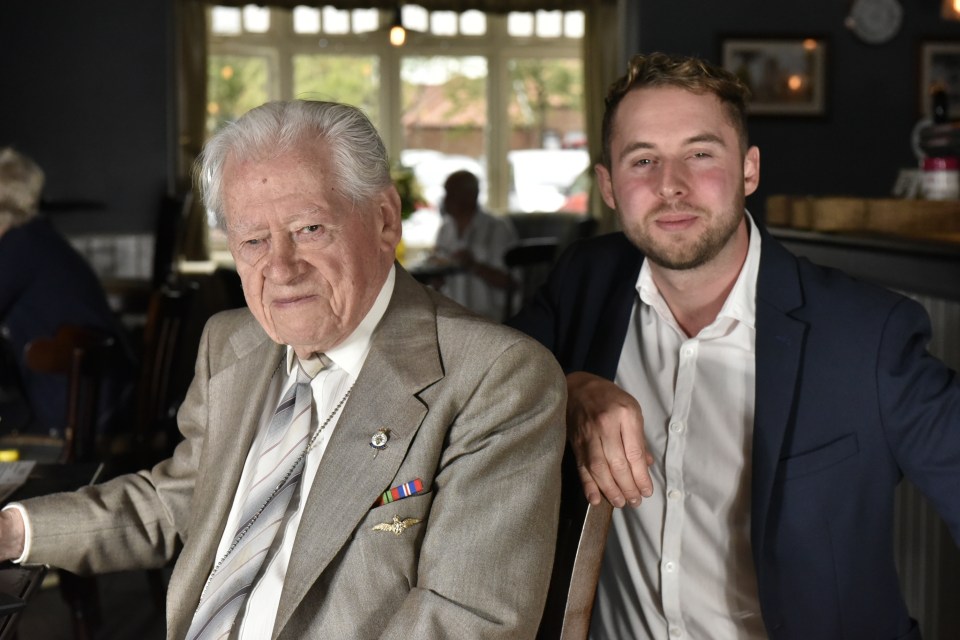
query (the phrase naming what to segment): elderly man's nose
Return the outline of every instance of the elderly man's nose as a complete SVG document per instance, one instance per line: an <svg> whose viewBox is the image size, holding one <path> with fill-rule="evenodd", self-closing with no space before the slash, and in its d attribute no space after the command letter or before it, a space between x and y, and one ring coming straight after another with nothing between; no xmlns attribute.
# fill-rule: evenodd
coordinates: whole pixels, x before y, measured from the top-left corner
<svg viewBox="0 0 960 640"><path fill-rule="evenodd" d="M280 240L272 242L265 272L265 276L276 281L284 281L289 279L297 274L297 264L299 260L296 249L295 244L288 240L280 239Z"/></svg>

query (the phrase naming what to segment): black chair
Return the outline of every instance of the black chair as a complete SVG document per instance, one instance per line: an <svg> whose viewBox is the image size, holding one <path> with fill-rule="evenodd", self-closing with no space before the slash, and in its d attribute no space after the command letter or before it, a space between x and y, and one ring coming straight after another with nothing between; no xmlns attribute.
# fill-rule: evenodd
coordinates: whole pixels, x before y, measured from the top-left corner
<svg viewBox="0 0 960 640"><path fill-rule="evenodd" d="M144 331L141 370L137 388L134 450L136 454L134 466L140 469L149 466L170 455L179 438L176 422L176 413L183 399L192 376L192 365L196 355L196 347L188 333L197 287L189 283L181 286L165 285L151 294Z"/></svg>
<svg viewBox="0 0 960 640"><path fill-rule="evenodd" d="M536 289L545 281L557 253L559 243L553 238L542 237L522 240L505 252L504 257L505 265L512 275L510 286L506 290L503 320L508 320L515 311L514 303L519 302L518 308L531 298Z"/></svg>
<svg viewBox="0 0 960 640"><path fill-rule="evenodd" d="M176 267L183 248L185 222L193 204L193 193L191 189L172 196L163 196L155 227L155 241L153 263L152 288L156 289L167 283L171 282L175 277Z"/></svg>

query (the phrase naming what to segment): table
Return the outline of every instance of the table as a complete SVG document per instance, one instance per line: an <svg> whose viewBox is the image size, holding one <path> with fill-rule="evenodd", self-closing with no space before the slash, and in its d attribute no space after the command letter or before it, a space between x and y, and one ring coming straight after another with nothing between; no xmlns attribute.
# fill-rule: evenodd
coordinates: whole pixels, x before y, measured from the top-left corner
<svg viewBox="0 0 960 640"><path fill-rule="evenodd" d="M0 640L8 640L16 637L16 629L21 611L42 583L47 571L47 567L40 565L20 566L7 562L0 564Z"/></svg>
<svg viewBox="0 0 960 640"><path fill-rule="evenodd" d="M21 611L42 583L48 568L43 565L17 565L10 562L0 562L0 640L15 639L18 619ZM103 473L104 465L99 462L62 464L52 463L37 463L24 484L11 494L10 501L17 501L58 492L71 491L96 482Z"/></svg>
<svg viewBox="0 0 960 640"><path fill-rule="evenodd" d="M25 483L11 494L9 501L13 502L54 493L72 491L99 481L104 474L104 463L92 462L66 463L42 463L38 462L31 471Z"/></svg>
<svg viewBox="0 0 960 640"><path fill-rule="evenodd" d="M419 264L412 265L406 269L415 279L424 284L429 284L439 279L462 272L462 267L456 264L446 263L434 263L426 261Z"/></svg>

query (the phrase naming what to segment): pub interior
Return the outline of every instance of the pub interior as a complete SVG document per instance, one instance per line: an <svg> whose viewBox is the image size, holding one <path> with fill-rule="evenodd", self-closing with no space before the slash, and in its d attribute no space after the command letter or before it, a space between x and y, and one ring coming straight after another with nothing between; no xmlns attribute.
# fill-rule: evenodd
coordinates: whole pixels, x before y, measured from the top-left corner
<svg viewBox="0 0 960 640"><path fill-rule="evenodd" d="M934 329L933 352L955 369L960 367L960 197L955 193L934 202L922 192L925 173L917 153L925 127L933 126L929 51L946 50L947 113L937 116L941 124L960 119L960 15L950 16L948 1L899 2L902 14L886 35L858 32L848 25L852 1L810 0L806 2L598 0L616 15L612 78L619 74L631 53L659 51L698 55L718 63L731 43L754 40L815 39L823 54L819 96L809 111L795 112L773 106L750 117L750 139L762 152L762 179L746 205L791 251L915 297L930 311ZM34 159L47 173L42 213L86 255L101 276L114 307L141 345L152 299L164 284L196 300L181 329L181 344L196 344L204 319L215 311L244 304L230 270L192 270L188 265L206 259L204 243L188 223L191 200L185 187L189 152L178 120L185 79L179 67L184 9L203 0L91 0L87 2L14 0L0 3L0 56L4 61L4 99L0 100L0 147L11 145ZM898 495L898 566L908 606L928 638L960 638L960 554L944 524L915 489L905 484ZM100 580L102 616L110 617L113 598L127 611L142 609L150 624L162 625L144 575L126 576L137 588L114 588L109 580ZM50 586L34 596L21 620L23 630L39 618L70 615ZM180 359L173 385L184 385L193 361ZM521 4L533 8L592 4L530 0ZM594 211L600 231L614 228L609 212ZM126 637L102 635L117 627L105 621L99 637Z"/></svg>

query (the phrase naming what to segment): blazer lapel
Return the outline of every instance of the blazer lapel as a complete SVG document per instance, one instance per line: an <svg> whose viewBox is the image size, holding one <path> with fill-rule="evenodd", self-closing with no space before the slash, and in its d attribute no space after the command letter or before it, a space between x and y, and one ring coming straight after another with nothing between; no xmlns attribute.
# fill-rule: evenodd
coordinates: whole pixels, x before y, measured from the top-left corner
<svg viewBox="0 0 960 640"><path fill-rule="evenodd" d="M637 299L636 284L643 261L643 255L630 245L626 254L620 262L620 266L624 268L622 277L617 277L615 284L601 305L604 329L595 332L582 369L613 381L622 352L634 304Z"/></svg>
<svg viewBox="0 0 960 640"><path fill-rule="evenodd" d="M271 341L252 317L250 323L230 338L237 360L211 376L210 382L207 438L200 463L200 471L194 493L193 521L178 566L179 601L185 604L191 612L197 603L210 570L217 559L215 555L233 502L248 453L260 421L269 384L283 353L283 347ZM186 626L179 633L185 633Z"/></svg>
<svg viewBox="0 0 960 640"><path fill-rule="evenodd" d="M807 330L807 324L795 319L789 314L802 306L803 300L796 258L769 236L766 230L761 230L763 240L757 291L756 382L756 400L752 460L751 538L755 565L759 568L762 564L766 528L772 491L785 433L798 393L796 383Z"/></svg>
<svg viewBox="0 0 960 640"><path fill-rule="evenodd" d="M398 266L395 289L387 311L374 333L370 352L325 452L306 503L292 552L293 557L285 579L274 632L282 629L314 583L347 541L361 519L365 517L375 500L391 483L429 409L416 395L443 377L438 345L435 307L424 289ZM380 428L390 429L389 445L375 456L370 444L370 437Z"/></svg>

